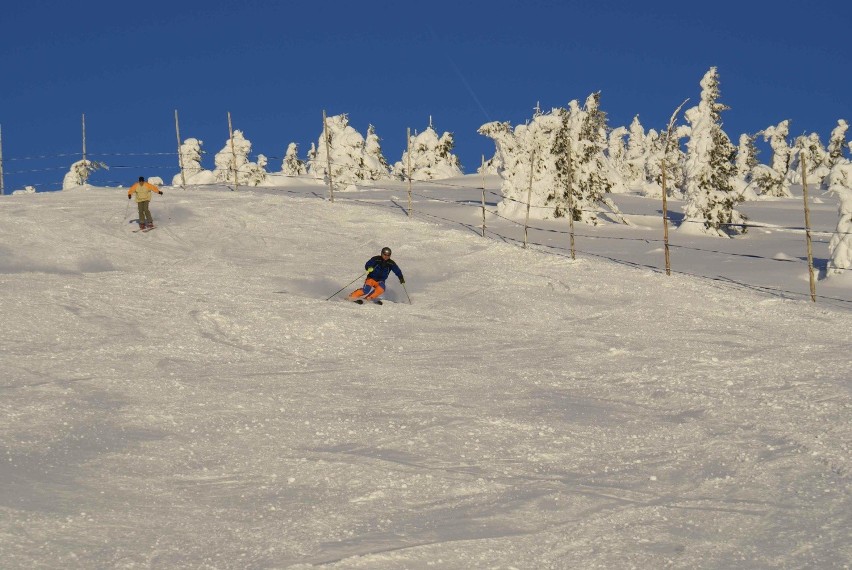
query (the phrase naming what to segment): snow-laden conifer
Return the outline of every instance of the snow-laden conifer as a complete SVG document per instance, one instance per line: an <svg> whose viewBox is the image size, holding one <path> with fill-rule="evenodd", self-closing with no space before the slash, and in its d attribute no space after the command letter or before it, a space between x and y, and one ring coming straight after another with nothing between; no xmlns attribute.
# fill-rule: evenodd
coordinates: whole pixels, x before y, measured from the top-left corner
<svg viewBox="0 0 852 570"><path fill-rule="evenodd" d="M327 181L329 162L333 182L337 190L357 190L356 184L380 179L387 176L370 167L376 162L374 157L368 158L366 151L366 142L363 136L350 125L346 113L326 118L326 125L323 129L316 144L309 155L308 174L319 180ZM326 143L326 128L328 133L328 140Z"/></svg>
<svg viewBox="0 0 852 570"><path fill-rule="evenodd" d="M203 141L193 138L187 138L181 145L179 150L182 172L175 175L172 180L172 186L180 186L185 180L187 184L193 184L196 177L204 170L201 164L203 155L202 151Z"/></svg>
<svg viewBox="0 0 852 570"><path fill-rule="evenodd" d="M477 174L498 175L503 166L497 153L496 153L488 160L487 160L476 169Z"/></svg>
<svg viewBox="0 0 852 570"><path fill-rule="evenodd" d="M578 149L577 160L573 167L573 175L576 186L574 204L579 211L574 220L594 224L599 223L598 214L605 211L611 214L621 223L628 223L607 194L626 191L626 187L620 173L613 171L605 153L607 145L607 126L606 113L600 109L600 91L588 96L581 110L576 101L572 101L568 108L569 114L579 116L575 124L570 118L566 118L567 125L578 124L579 128L578 136L572 147Z"/></svg>
<svg viewBox="0 0 852 570"><path fill-rule="evenodd" d="M242 130L233 130L233 146L230 138L226 140L223 147L214 157L214 162L215 166L213 173L217 182L234 183L234 170L236 170L237 180L238 184L247 185L249 174L249 156L252 146L250 141L245 138Z"/></svg>
<svg viewBox="0 0 852 570"><path fill-rule="evenodd" d="M666 167L666 187L667 197L674 197L681 198L684 185L684 170L685 154L681 148L680 140L687 136L691 130L687 125L676 126L673 123L670 134L664 130L659 133L653 129L649 130L645 137L644 147L645 151L644 159L646 180L638 186L645 197L662 198L662 173L663 163Z"/></svg>
<svg viewBox="0 0 852 570"><path fill-rule="evenodd" d="M410 136L410 164L412 180L429 180L450 178L463 175L459 159L452 153L455 144L452 133L445 132L439 137L433 126L430 118L429 126L421 133ZM401 159L394 164L392 173L394 177L403 180L408 179L409 157L407 148L403 153Z"/></svg>
<svg viewBox="0 0 852 570"><path fill-rule="evenodd" d="M607 145L606 116L599 108L599 94L595 93L588 98L583 109L573 100L566 109L556 109L549 113L537 112L531 121L513 128L508 123L492 122L480 127L479 132L495 141L498 157L503 166L499 171L503 181L501 189L504 198L497 207L501 215L515 217L526 214L528 195L530 206L530 216L542 219L563 217L572 214L574 220L592 224L600 223L599 214L606 211L621 222L626 222L608 195L615 186L622 183L620 175L613 172L605 154Z"/></svg>
<svg viewBox="0 0 852 570"><path fill-rule="evenodd" d="M282 164L282 174L289 176L301 176L307 173L305 162L299 159L298 154L298 144L292 141L288 146Z"/></svg>
<svg viewBox="0 0 852 570"><path fill-rule="evenodd" d="M626 147L625 138L629 132L627 128L621 126L611 130L608 136L607 149L607 154L611 167L621 174L623 179L627 184L627 180L624 177L626 154Z"/></svg>
<svg viewBox="0 0 852 570"><path fill-rule="evenodd" d="M367 139L364 143L364 162L370 173L370 180L383 180L391 177L390 170L390 166L382 150L382 145L381 140L376 133L376 127L370 124L367 128Z"/></svg>
<svg viewBox="0 0 852 570"><path fill-rule="evenodd" d="M268 158L262 154L258 154L256 162L247 162L244 168L245 176L244 183L245 185L254 187L262 185L269 175L266 169L268 162Z"/></svg>
<svg viewBox="0 0 852 570"><path fill-rule="evenodd" d="M847 144L846 135L848 128L848 123L844 120L840 118L836 127L832 130L827 148L828 158L828 167L832 168L841 161Z"/></svg>
<svg viewBox="0 0 852 570"><path fill-rule="evenodd" d="M528 192L530 197L530 215L535 218L544 219L554 217L557 209L553 203L557 189L554 177L555 169L555 159L551 151L557 131L562 127L562 118L558 109L548 113L538 113L526 124L513 127L507 122L492 122L484 124L478 129L479 133L492 139L496 147L495 158L501 165L498 172L502 179L501 188L503 199L498 205L498 211L502 216L513 217L523 216L526 211ZM532 179L532 191L529 194L530 181Z"/></svg>
<svg viewBox="0 0 852 570"><path fill-rule="evenodd" d="M372 180L379 180L391 178L390 169L389 165L383 153L379 136L376 133L374 125L370 124L368 128L364 151L365 155L364 161L365 167L369 172L369 178Z"/></svg>
<svg viewBox="0 0 852 570"><path fill-rule="evenodd" d="M726 236L744 230L740 225L747 219L734 208L744 199L733 188L732 180L736 172L734 162L736 150L721 125L721 112L728 108L719 102L720 93L717 69L712 66L700 82L702 88L700 104L686 111L686 119L692 129L686 147L684 220L679 229L687 232L696 231L716 236Z"/></svg>
<svg viewBox="0 0 852 570"><path fill-rule="evenodd" d="M744 133L740 135L735 162L736 175L733 181L734 190L746 200L753 200L757 198L757 193L754 187L753 181L759 162L757 157L759 153L756 143L757 135Z"/></svg>
<svg viewBox="0 0 852 570"><path fill-rule="evenodd" d="M86 159L73 163L63 179L62 189L64 190L77 187L86 184L92 172L101 169L108 169L107 165L101 162L93 161Z"/></svg>
<svg viewBox="0 0 852 570"><path fill-rule="evenodd" d="M754 173L754 182L760 195L774 197L792 197L790 190L790 182L788 178L792 156L792 151L787 141L789 133L789 120L784 120L777 125L768 127L758 134L763 136L764 141L768 141L773 152L772 162L771 166L756 167Z"/></svg>
<svg viewBox="0 0 852 570"><path fill-rule="evenodd" d="M633 119L629 128L625 157L622 170L625 182L629 188L637 190L642 189L647 179L646 168L647 153L646 144L646 136L644 128L641 123L637 114Z"/></svg>
<svg viewBox="0 0 852 570"><path fill-rule="evenodd" d="M838 275L843 274L852 275L852 162L841 158L832 168L825 181L829 192L838 197L838 209L839 217L835 232L829 242L830 257L827 271L828 275Z"/></svg>
<svg viewBox="0 0 852 570"><path fill-rule="evenodd" d="M828 153L823 146L816 132L809 135L803 135L796 138L793 145L791 166L788 175L788 179L791 183L800 184L804 182L802 178L802 163L804 159L806 182L812 186L821 186L830 169L827 164L828 160Z"/></svg>

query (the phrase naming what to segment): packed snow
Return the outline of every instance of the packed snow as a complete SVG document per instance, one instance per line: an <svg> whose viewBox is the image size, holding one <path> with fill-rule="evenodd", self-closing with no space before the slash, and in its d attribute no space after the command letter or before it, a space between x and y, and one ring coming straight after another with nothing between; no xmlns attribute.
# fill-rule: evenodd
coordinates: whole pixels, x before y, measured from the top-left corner
<svg viewBox="0 0 852 570"><path fill-rule="evenodd" d="M168 187L150 204L157 229L133 234L135 211L123 188L90 187L0 198L0 342L0 500L0 559L4 568L838 568L852 565L850 481L852 285L848 272L826 276L829 240L837 224L838 200L819 194L813 205L818 302L810 302L800 196L743 204L753 228L735 240L672 232L672 276L665 274L659 202L632 193L612 197L630 223L578 227L576 260L571 259L566 219L535 220L524 248L523 220L498 217L497 176L467 175L438 183L414 182L410 218L406 182L389 181L330 197L326 186L306 176L276 188ZM391 275L385 305L356 305L343 299L363 281L363 263L387 245L406 277L405 288ZM481 180L487 188L486 238L481 236ZM683 220L683 201L671 199L672 218Z"/></svg>

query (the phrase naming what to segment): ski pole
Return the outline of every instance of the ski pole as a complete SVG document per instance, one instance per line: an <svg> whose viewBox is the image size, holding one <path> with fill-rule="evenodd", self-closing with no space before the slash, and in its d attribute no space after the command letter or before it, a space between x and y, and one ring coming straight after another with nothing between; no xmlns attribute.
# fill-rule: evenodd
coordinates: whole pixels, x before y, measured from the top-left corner
<svg viewBox="0 0 852 570"><path fill-rule="evenodd" d="M365 272L364 272L354 279L351 282L344 286L342 288L326 299L327 301L334 297L335 296L348 287L353 283L362 277L367 273Z"/></svg>
<svg viewBox="0 0 852 570"><path fill-rule="evenodd" d="M409 304L413 304L409 295L406 287L404 282L401 282L401 286L402 285L407 297L408 297Z"/></svg>

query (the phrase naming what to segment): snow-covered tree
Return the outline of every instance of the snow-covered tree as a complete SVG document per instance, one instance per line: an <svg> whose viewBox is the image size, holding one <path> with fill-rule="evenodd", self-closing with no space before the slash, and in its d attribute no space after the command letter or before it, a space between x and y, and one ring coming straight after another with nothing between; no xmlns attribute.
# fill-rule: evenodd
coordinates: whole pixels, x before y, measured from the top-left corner
<svg viewBox="0 0 852 570"><path fill-rule="evenodd" d="M249 162L248 157L251 151L251 142L245 138L241 130L233 130L233 149L231 139L226 140L223 148L215 155L214 160L215 168L213 171L216 181L230 183L234 183L234 170L236 170L238 184L247 185L250 169L248 166Z"/></svg>
<svg viewBox="0 0 852 570"><path fill-rule="evenodd" d="M759 163L757 158L758 152L756 141L757 135L751 135L744 133L740 135L735 164L737 177L747 182L751 180L752 173L754 168Z"/></svg>
<svg viewBox="0 0 852 570"><path fill-rule="evenodd" d="M840 118L836 127L832 130L827 148L828 158L828 166L831 168L840 162L847 144L846 135L848 128L848 123L844 120Z"/></svg>
<svg viewBox="0 0 852 570"><path fill-rule="evenodd" d="M830 258L828 264L828 275L850 274L852 270L852 162L841 158L834 166L826 178L826 182L829 192L835 194L839 201L838 207L839 217L835 232L829 243Z"/></svg>
<svg viewBox="0 0 852 570"><path fill-rule="evenodd" d="M686 111L686 118L691 127L685 166L685 188L684 223L680 225L680 230L691 231L698 230L709 235L726 236L745 229L737 225L745 222L745 217L734 208L743 200L733 187L732 180L736 172L734 160L736 150L721 125L721 112L728 108L719 102L720 95L718 75L716 67L711 67L700 82L702 88L700 104Z"/></svg>
<svg viewBox="0 0 852 570"><path fill-rule="evenodd" d="M551 203L555 196L556 183L554 178L555 166L555 159L551 151L557 131L562 127L562 118L558 110L548 113L538 113L526 124L513 127L507 122L493 122L484 124L478 129L479 133L492 139L496 146L495 158L501 165L498 172L502 179L501 190L503 199L497 207L501 215L509 217L522 216L526 210L527 197L530 196L531 216L541 219L555 217L555 206ZM533 189L529 192L531 176Z"/></svg>
<svg viewBox="0 0 852 570"><path fill-rule="evenodd" d="M68 173L64 175L62 189L64 190L77 187L86 184L91 173L99 169L108 169L107 165L101 162L86 160L81 160L72 164Z"/></svg>
<svg viewBox="0 0 852 570"><path fill-rule="evenodd" d="M173 177L172 186L180 186L185 180L187 184L191 184L192 179L201 173L203 170L201 163L202 159L202 151L203 141L193 138L187 138L181 145L179 150L183 176L179 173Z"/></svg>
<svg viewBox="0 0 852 570"><path fill-rule="evenodd" d="M768 167L756 167L754 173L754 182L761 195L775 197L792 197L788 175L791 163L792 152L787 140L789 133L789 120L784 120L776 126L770 126L762 131L763 141L768 141L773 151L772 165Z"/></svg>
<svg viewBox="0 0 852 570"><path fill-rule="evenodd" d="M625 158L623 164L623 174L626 184L632 188L642 188L647 179L646 166L647 155L645 131L637 115L633 119L629 128Z"/></svg>
<svg viewBox="0 0 852 570"><path fill-rule="evenodd" d="M744 133L740 135L735 162L736 174L733 184L736 191L746 200L753 200L757 198L757 194L752 183L759 164L757 157L759 151L756 145L757 135L752 135Z"/></svg>
<svg viewBox="0 0 852 570"><path fill-rule="evenodd" d="M625 221L607 194L621 181L620 175L611 171L606 155L606 115L599 108L599 94L590 95L583 109L573 100L567 109L556 109L549 113L538 112L529 123L512 128L508 123L492 122L480 127L479 132L495 141L497 152L495 156L503 166L499 172L503 180L501 190L504 198L497 207L500 214L506 216L525 215L529 196L530 215L540 219L564 217L571 214L574 220L592 224L599 223L599 213L608 211L621 221Z"/></svg>
<svg viewBox="0 0 852 570"><path fill-rule="evenodd" d="M333 182L338 190L356 190L356 184L380 179L375 176L387 177L369 167L366 149L366 142L363 136L350 126L347 114L342 114L326 118L326 126L321 133L316 146L312 148L309 154L308 173L316 179L327 181L329 162ZM328 142L326 145L326 127L328 132ZM369 157L370 164L374 161L374 157Z"/></svg>
<svg viewBox="0 0 852 570"><path fill-rule="evenodd" d="M265 181L268 175L266 168L269 159L263 154L259 154L256 162L247 162L243 169L245 173L245 185L254 187L259 186Z"/></svg>
<svg viewBox="0 0 852 570"><path fill-rule="evenodd" d="M623 223L628 223L608 195L614 191L623 192L626 188L619 173L611 171L605 152L607 145L606 131L607 133L606 115L600 108L600 91L589 95L581 109L575 100L570 103L568 109L569 115L578 115L576 123L579 127L578 138L572 147L578 150L577 159L572 168L572 174L576 185L574 205L583 211L574 216L574 220L592 224L599 223L597 213L607 210ZM570 127L573 122L570 116L562 119L569 125L569 132L574 132Z"/></svg>
<svg viewBox="0 0 852 570"><path fill-rule="evenodd" d="M305 164L298 156L298 144L292 141L288 146L282 164L282 174L289 176L298 176L305 175L307 171Z"/></svg>
<svg viewBox="0 0 852 570"><path fill-rule="evenodd" d="M445 132L439 137L432 124L430 119L429 125L422 133L411 136L410 145L410 164L412 180L428 180L449 178L463 175L459 160L452 151L454 147L454 138L451 132ZM405 181L409 175L409 150L403 152L401 160L394 164L392 173L394 177Z"/></svg>
<svg viewBox="0 0 852 570"><path fill-rule="evenodd" d="M805 156L805 170L806 180L809 185L821 186L824 178L828 175L830 169L827 165L828 159L828 153L823 146L817 133L799 136L794 141L790 171L787 179L792 183L803 184L801 163Z"/></svg>
<svg viewBox="0 0 852 570"><path fill-rule="evenodd" d="M625 172L626 150L625 138L629 132L627 128L621 126L611 130L608 137L607 154L611 167L621 173L623 178Z"/></svg>
<svg viewBox="0 0 852 570"><path fill-rule="evenodd" d="M644 152L644 169L646 178L643 184L643 194L647 196L653 196L657 197L661 196L662 168L662 162L665 140L655 129L649 129L645 136Z"/></svg>
<svg viewBox="0 0 852 570"><path fill-rule="evenodd" d="M685 168L686 154L682 149L680 141L689 136L691 132L691 128L686 125L682 125L678 126L672 125L671 139L668 143L668 148L666 158L666 162L668 170L667 175L667 191L670 196L682 196L682 190L685 186ZM670 136L664 132L663 138Z"/></svg>
<svg viewBox="0 0 852 570"><path fill-rule="evenodd" d="M377 180L386 179L391 177L389 164L383 154L379 138L375 131L375 127L371 123L368 127L367 136L365 142L365 166L369 172L371 180Z"/></svg>
<svg viewBox="0 0 852 570"><path fill-rule="evenodd" d="M496 152L491 159L487 160L481 165L477 169L477 174L497 175L502 168L502 164L500 158Z"/></svg>

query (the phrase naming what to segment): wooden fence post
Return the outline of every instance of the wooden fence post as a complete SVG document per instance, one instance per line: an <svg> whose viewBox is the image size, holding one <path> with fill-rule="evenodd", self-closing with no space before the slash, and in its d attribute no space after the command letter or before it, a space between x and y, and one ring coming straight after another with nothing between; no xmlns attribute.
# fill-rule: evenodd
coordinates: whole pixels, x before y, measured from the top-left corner
<svg viewBox="0 0 852 570"><path fill-rule="evenodd" d="M529 218L531 203L531 193L533 180L534 166L535 152L534 148L531 154L530 167L530 175L528 191L526 214L525 224L524 229L524 249L528 248L527 247L528 241L528 232Z"/></svg>
<svg viewBox="0 0 852 570"><path fill-rule="evenodd" d="M84 185L88 183L88 179L90 172L88 165L87 157L86 140L86 133L85 114L82 114L82 147L83 169L85 173L85 178L83 182Z"/></svg>
<svg viewBox="0 0 852 570"><path fill-rule="evenodd" d="M2 142L2 125L0 125L0 196L4 195L5 191L4 190L4 184L3 165Z"/></svg>
<svg viewBox="0 0 852 570"><path fill-rule="evenodd" d="M666 134L666 140L663 149L663 156L661 164L662 170L662 213L663 223L664 245L665 268L667 276L671 276L669 237L668 225L667 202L667 179L666 175L667 167L667 157L671 140L672 129L674 128L674 123L679 112L689 99L686 99L673 113L668 124Z"/></svg>
<svg viewBox="0 0 852 570"><path fill-rule="evenodd" d="M326 111L323 109L323 128L327 160L327 173L329 184L329 188L330 202L334 203L334 197L332 173L331 168L330 145L330 134L327 127L327 118Z"/></svg>
<svg viewBox="0 0 852 570"><path fill-rule="evenodd" d="M816 303L816 289L813 265L813 261L812 242L810 226L808 196L808 192L806 172L807 155L802 148L800 152L800 159L802 180L805 220L805 224L807 248L807 253L809 276L810 294L812 302Z"/></svg>
<svg viewBox="0 0 852 570"><path fill-rule="evenodd" d="M178 112L176 108L175 113L175 120L177 141L178 159L181 176L182 188L186 188L186 182L184 169L182 161L181 146L181 140L179 128Z"/></svg>
<svg viewBox="0 0 852 570"><path fill-rule="evenodd" d="M407 130L407 167L408 189L408 217L411 218L412 214L412 181L411 158L411 139L410 126Z"/></svg>
<svg viewBox="0 0 852 570"><path fill-rule="evenodd" d="M482 191L482 200L481 204L482 214L482 237L486 237L486 227L485 204L485 192L486 188L485 179L485 164L484 155L482 155L481 169Z"/></svg>
<svg viewBox="0 0 852 570"><path fill-rule="evenodd" d="M232 152L232 167L234 178L234 191L238 191L238 182L236 160L235 146L234 142L231 115L228 111L228 123L230 143L231 148Z"/></svg>
<svg viewBox="0 0 852 570"><path fill-rule="evenodd" d="M667 277L671 275L670 260L669 237L667 211L667 199L666 176L667 163L665 153L661 162L662 169L662 212L663 222L664 244L664 248L665 268Z"/></svg>
<svg viewBox="0 0 852 570"><path fill-rule="evenodd" d="M572 151L571 140L569 136L568 143L568 155L567 159L568 181L569 221L570 250L572 260L576 260L575 241L575 236L573 214L574 201L573 198L573 181L572 158Z"/></svg>

